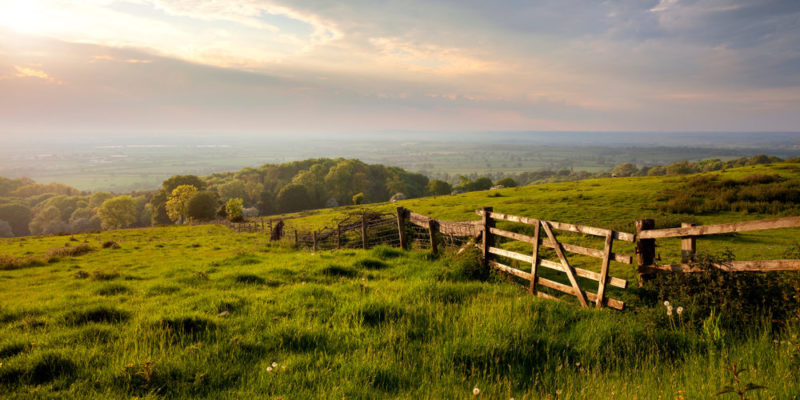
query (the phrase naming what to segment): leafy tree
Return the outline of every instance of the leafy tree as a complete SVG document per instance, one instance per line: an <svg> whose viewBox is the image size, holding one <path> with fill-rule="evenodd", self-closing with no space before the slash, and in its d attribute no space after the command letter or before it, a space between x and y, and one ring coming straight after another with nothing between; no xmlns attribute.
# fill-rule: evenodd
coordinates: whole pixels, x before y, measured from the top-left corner
<svg viewBox="0 0 800 400"><path fill-rule="evenodd" d="M244 182L240 180L236 179L221 185L217 188L220 198L225 202L232 198L239 198L244 199L247 195L247 191Z"/></svg>
<svg viewBox="0 0 800 400"><path fill-rule="evenodd" d="M30 231L33 235L41 235L51 233L60 233L52 231L58 228L57 223L63 223L61 217L61 213L55 206L50 206L40 211L34 216L29 225Z"/></svg>
<svg viewBox="0 0 800 400"><path fill-rule="evenodd" d="M439 180L430 180L427 186L427 192L432 195L436 196L441 195L447 195L451 193L453 189L451 185L445 181Z"/></svg>
<svg viewBox="0 0 800 400"><path fill-rule="evenodd" d="M364 203L365 197L364 193L357 193L352 197L352 201L354 205L359 205Z"/></svg>
<svg viewBox="0 0 800 400"><path fill-rule="evenodd" d="M101 220L101 225L103 229L119 229L128 227L132 225L136 222L136 205L134 199L129 195L122 195L104 201L98 209L97 213Z"/></svg>
<svg viewBox="0 0 800 400"><path fill-rule="evenodd" d="M93 208L97 208L101 206L103 202L109 199L114 197L114 195L110 193L106 192L99 191L92 194L89 199L89 207Z"/></svg>
<svg viewBox="0 0 800 400"><path fill-rule="evenodd" d="M518 185L516 181L510 177L506 177L500 180L496 182L495 181L495 185L501 185L508 188L515 187L519 186Z"/></svg>
<svg viewBox="0 0 800 400"><path fill-rule="evenodd" d="M171 221L166 210L166 204L168 199L168 195L163 188L153 196L150 201L151 225L163 225L171 223Z"/></svg>
<svg viewBox="0 0 800 400"><path fill-rule="evenodd" d="M187 217L196 220L210 220L215 217L218 207L218 197L216 193L211 191L201 191L198 192L188 200L187 207Z"/></svg>
<svg viewBox="0 0 800 400"><path fill-rule="evenodd" d="M187 216L187 210L188 202L198 191L197 187L190 185L180 185L173 190L169 196L166 205L166 209L170 220L180 222L184 221Z"/></svg>
<svg viewBox="0 0 800 400"><path fill-rule="evenodd" d="M225 210L227 217L229 221L237 222L243 220L243 200L239 198L233 198L228 200L225 206Z"/></svg>
<svg viewBox="0 0 800 400"><path fill-rule="evenodd" d="M276 199L278 206L280 212L292 212L310 209L312 205L308 192L305 186L298 184L289 184L281 189Z"/></svg>
<svg viewBox="0 0 800 400"><path fill-rule="evenodd" d="M31 209L24 205L11 203L9 204L0 205L0 219L7 221L11 227L12 231L19 236L24 236L30 234L29 225L33 217Z"/></svg>
<svg viewBox="0 0 800 400"><path fill-rule="evenodd" d="M12 192L18 188L27 185L34 184L35 182L29 178L20 178L12 179L0 177L0 196L8 196Z"/></svg>
<svg viewBox="0 0 800 400"><path fill-rule="evenodd" d="M630 163L621 163L614 168L611 172L614 175L618 177L627 177L637 175L638 169L634 164Z"/></svg>
<svg viewBox="0 0 800 400"><path fill-rule="evenodd" d="M194 175L177 175L169 178L162 183L162 187L167 193L171 193L179 186L185 185L194 186L198 190L204 190L206 187L206 183L200 178Z"/></svg>

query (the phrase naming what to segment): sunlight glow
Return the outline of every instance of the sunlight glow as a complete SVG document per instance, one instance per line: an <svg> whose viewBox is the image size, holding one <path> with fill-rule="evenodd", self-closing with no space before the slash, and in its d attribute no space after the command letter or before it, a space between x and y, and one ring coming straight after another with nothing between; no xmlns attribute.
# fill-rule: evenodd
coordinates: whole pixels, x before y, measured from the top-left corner
<svg viewBox="0 0 800 400"><path fill-rule="evenodd" d="M22 33L39 33L48 23L48 19L39 1L37 0L0 0L0 25Z"/></svg>

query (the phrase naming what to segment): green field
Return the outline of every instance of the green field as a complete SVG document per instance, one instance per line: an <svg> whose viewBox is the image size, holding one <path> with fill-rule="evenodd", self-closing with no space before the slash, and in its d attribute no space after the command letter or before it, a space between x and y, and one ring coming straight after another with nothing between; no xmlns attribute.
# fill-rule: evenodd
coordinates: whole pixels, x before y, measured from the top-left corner
<svg viewBox="0 0 800 400"><path fill-rule="evenodd" d="M630 280L629 289L613 289L609 295L626 301L626 311L579 309L573 301L538 300L500 276L478 277L475 257L447 254L438 258L424 251L403 251L387 248L312 253L293 249L289 243L270 243L264 234L236 234L221 226L205 225L125 230L67 236L0 239L0 321L0 392L4 398L254 398L299 399L317 398L682 399L710 398L733 380L726 368L731 362L748 369L740 375L742 382L763 385L768 388L747 393L749 399L797 399L800 392L800 356L798 314L776 325L767 314L748 315L747 323L723 326L720 338L704 331L702 307L687 303L684 316L668 318L656 292L637 288L634 266L612 263L611 275ZM533 186L375 205L374 209L388 211L399 205L423 214L449 220L478 219L473 210L492 205L495 211L632 232L633 219L649 216L661 227L687 220L705 224L771 217L775 215L732 213L690 216L659 212L658 192L684 183L689 177L612 178ZM781 258L797 244L796 228L698 239L698 249L714 253L729 247L740 260ZM330 226L352 208L307 212L305 217L287 220L288 229ZM725 177L740 178L754 174L777 174L800 181L796 163L734 169L723 172ZM679 256L678 240L659 242L659 254L665 263ZM61 248L75 249L85 243L93 250L75 257L54 254ZM597 238L563 235L569 241L599 248ZM597 269L596 261L575 257L576 265ZM633 246L615 245L615 251L633 255ZM121 248L103 248L111 240Z"/></svg>

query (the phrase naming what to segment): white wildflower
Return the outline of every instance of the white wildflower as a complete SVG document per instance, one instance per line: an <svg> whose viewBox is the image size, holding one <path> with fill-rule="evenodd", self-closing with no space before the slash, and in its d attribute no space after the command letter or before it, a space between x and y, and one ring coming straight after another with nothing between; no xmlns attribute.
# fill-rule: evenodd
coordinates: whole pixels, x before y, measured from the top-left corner
<svg viewBox="0 0 800 400"><path fill-rule="evenodd" d="M480 389L476 387L473 390L473 394L476 395L478 395L480 393Z"/></svg>
<svg viewBox="0 0 800 400"><path fill-rule="evenodd" d="M269 367L267 367L267 372L271 372L273 369L271 366Z"/></svg>
<svg viewBox="0 0 800 400"><path fill-rule="evenodd" d="M665 300L663 303L664 306L666 307L670 307L670 302Z"/></svg>
<svg viewBox="0 0 800 400"><path fill-rule="evenodd" d="M668 316L672 316L672 312L673 310L671 306L668 306L667 309L667 314Z"/></svg>
<svg viewBox="0 0 800 400"><path fill-rule="evenodd" d="M278 363L276 362L272 362L271 366L274 368L278 366Z"/></svg>
<svg viewBox="0 0 800 400"><path fill-rule="evenodd" d="M681 315L683 311L683 307L682 306L678 306L680 307L677 307L676 311L677 315Z"/></svg>

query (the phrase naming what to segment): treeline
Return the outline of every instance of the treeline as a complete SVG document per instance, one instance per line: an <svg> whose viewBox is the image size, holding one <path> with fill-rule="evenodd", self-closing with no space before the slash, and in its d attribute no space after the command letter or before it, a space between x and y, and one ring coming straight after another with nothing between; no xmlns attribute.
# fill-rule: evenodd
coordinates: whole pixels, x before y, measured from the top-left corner
<svg viewBox="0 0 800 400"><path fill-rule="evenodd" d="M201 221L225 217L233 219L347 205L378 202L433 195L443 195L505 187L606 177L677 175L707 172L742 166L781 162L780 158L763 155L724 161L715 159L694 162L684 161L662 166L638 166L631 163L620 164L609 171L598 173L567 170L542 170L510 175L496 181L484 176L459 176L456 181L430 180L424 175L409 172L397 167L367 164L355 159L314 159L248 168L235 172L217 173L202 178L192 175L177 175L164 181L161 188L155 191L143 191L120 195L104 192L88 193L60 183L38 184L28 178L10 179L0 177L0 237L84 232L97 230L181 223L190 220ZM787 188L784 182L772 182L762 188L775 196L751 198L748 188L758 182L719 183L704 181L693 186L693 192L665 194L663 207L674 212L706 212L727 210L724 204L735 204L734 209L765 212L785 209L785 199L796 200L796 187ZM707 198L700 196L704 184L720 193Z"/></svg>
<svg viewBox="0 0 800 400"><path fill-rule="evenodd" d="M266 215L342 205L367 203L425 196L428 192L428 178L423 175L408 172L400 168L366 164L357 159L316 159L278 164L268 164L258 168L246 168L236 172L214 174L203 178L192 175L178 175L165 180L159 190L138 192L121 195L104 192L88 193L63 184L38 184L28 178L10 179L0 177L0 237L86 232L99 230L180 223L190 220L204 221L235 214L231 218Z"/></svg>

